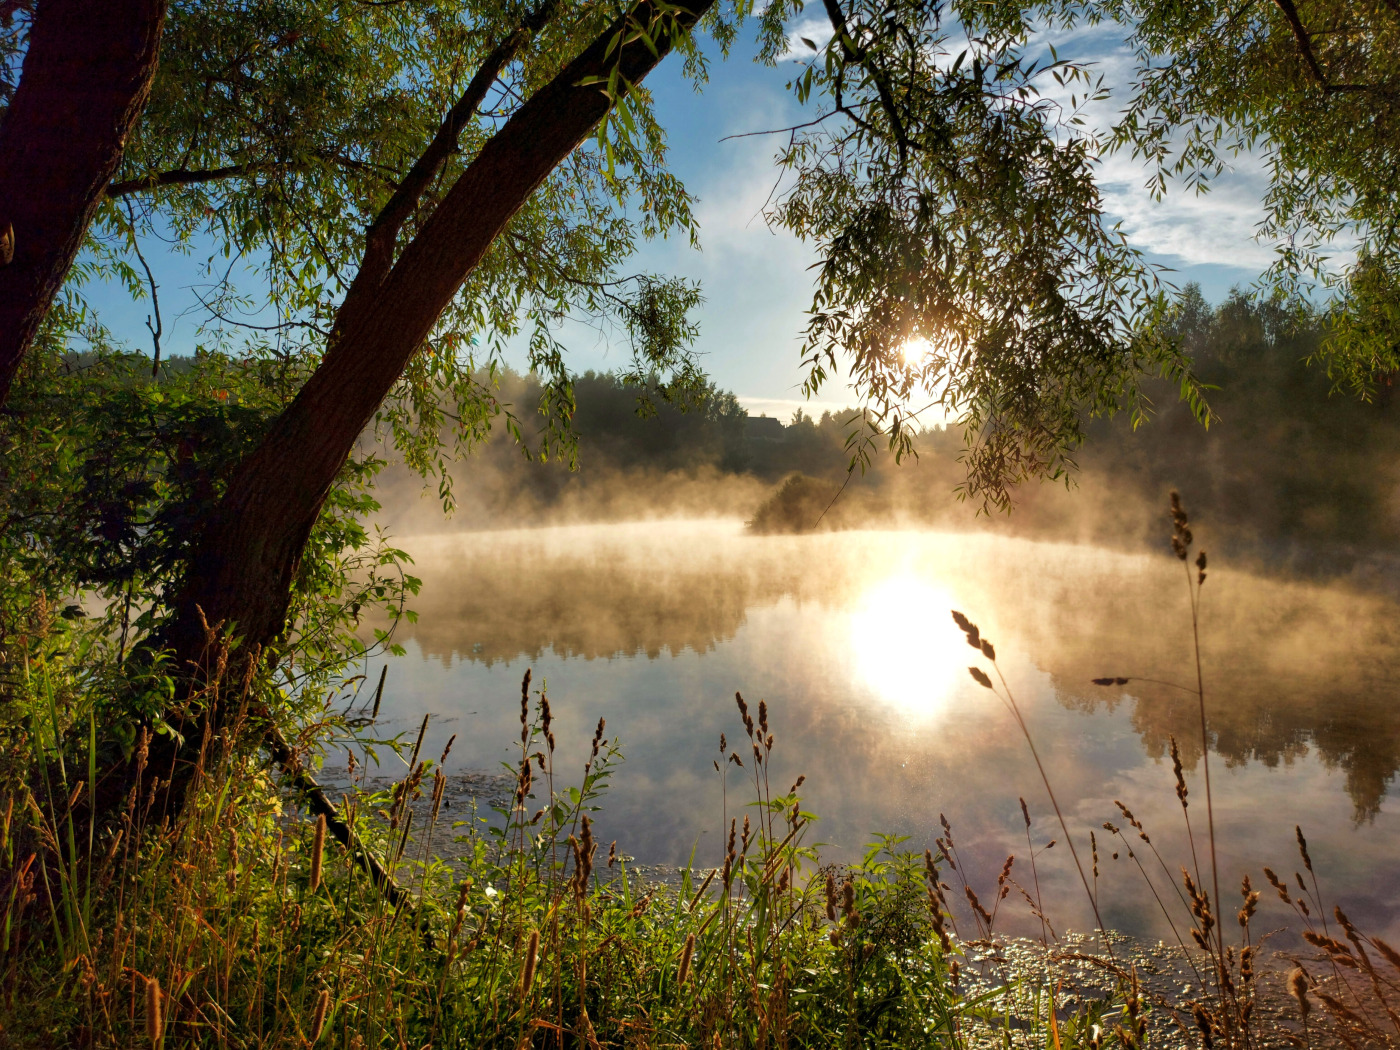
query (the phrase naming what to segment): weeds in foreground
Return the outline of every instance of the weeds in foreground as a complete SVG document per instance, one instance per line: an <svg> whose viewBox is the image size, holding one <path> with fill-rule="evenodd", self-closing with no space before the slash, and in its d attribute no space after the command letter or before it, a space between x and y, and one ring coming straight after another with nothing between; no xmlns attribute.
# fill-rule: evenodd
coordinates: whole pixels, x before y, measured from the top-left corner
<svg viewBox="0 0 1400 1050"><path fill-rule="evenodd" d="M854 865L824 865L809 837L815 817L802 808L801 777L784 792L768 778L775 739L766 705L734 697L743 736L721 737L714 767L723 784L724 861L661 886L639 877L616 846L595 841L593 820L621 752L601 720L577 781L559 769L548 690L521 681L519 750L496 805L455 824L445 818L445 759L421 755L426 725L402 752L403 775L381 790L350 755L349 783L337 803L308 801L308 777L273 778L258 751L234 743L269 736L234 719L218 740L206 733L189 806L171 818L133 791L114 827L94 828L79 819L93 785L99 726L61 647L34 645L18 697L23 713L5 744L12 768L0 806L0 1041L14 1046L169 1047L851 1047L1072 1047L1397 1045L1400 953L1359 931L1339 908L1328 917L1306 840L1297 832L1302 871L1292 883L1265 868L1265 878L1297 918L1313 956L1287 955L1291 971L1273 977L1294 1004L1291 1019L1262 1009L1267 963L1252 925L1261 894L1243 879L1235 937L1227 935L1217 873L1212 796L1206 791L1208 839L1197 848L1181 754L1173 742L1174 779L1192 855L1174 870L1127 804L1101 826L1116 853L1125 851L1205 994L1176 1001L1104 941L1098 953L1059 937L1041 895L1037 859L1056 843L1037 844L1030 807L1022 800L1031 883L1023 887L1008 856L989 895L979 895L949 824L922 856L897 837L878 838ZM1034 734L996 660L996 648L958 612L957 625L997 674L971 667L972 677L1003 700L1039 764ZM1089 831L1088 869L1044 767L1042 781L1092 908L1098 915L1099 838ZM1005 913L1020 898L1041 930L1041 948L1028 965L1008 961ZM1091 963L1108 998L1078 998L1064 961ZM314 727L277 760L284 769L303 770L318 739ZM1187 573L1197 654L1205 556ZM1192 547L1188 521L1174 499L1174 547L1184 564ZM1203 751L1210 745L1202 675L1196 662Z"/></svg>
<svg viewBox="0 0 1400 1050"><path fill-rule="evenodd" d="M1320 953L1309 960L1285 954L1292 967L1285 984L1297 1010L1297 1025L1261 1017L1260 942L1251 927L1261 896L1246 873L1241 879L1237 942L1227 936L1221 892L1209 758L1211 744L1201 652L1201 597L1209 562L1203 550L1191 561L1194 538L1178 493L1171 492L1172 551L1185 568L1192 634L1195 688L1164 680L1114 675L1093 679L1098 686L1123 686L1135 681L1185 691L1196 696L1206 805L1207 838L1199 849L1191 821L1189 791L1177 740L1170 740L1175 790L1183 818L1190 859L1173 873L1142 823L1120 799L1114 804L1161 874L1155 878L1120 825L1106 820L1101 828L1119 841L1171 931L1204 996L1182 1002L1151 995L1156 1007L1170 1017L1183 1041L1193 1039L1207 1050L1217 1046L1240 1050L1279 1044L1372 1047L1400 1045L1400 1015L1391 1003L1400 1000L1400 954L1383 940L1361 933L1338 905L1331 911L1347 943L1333 936L1303 829L1295 827L1299 855L1308 878L1297 872L1295 892L1267 866L1262 872L1299 921L1301 938ZM1089 831L1094 884L1086 877L1069 828L1038 753L1032 733L997 662L995 647L963 613L954 610L951 616L970 644L994 667L996 682L980 667L968 667L971 678L1001 699L1025 738L1063 832L1100 931L1097 886L1099 871L1097 836ZM1114 958L1111 943L1105 937L1103 965L1138 990L1136 974ZM1135 1046L1135 1032L1116 1032L1124 1045ZM1313 1017L1313 998L1323 1006L1325 1018ZM1033 914L1045 921L1038 900L1032 903ZM1031 820L1022 801L1029 838ZM1180 936L1182 926L1189 930L1189 941ZM1042 928L1048 948L1049 925Z"/></svg>
<svg viewBox="0 0 1400 1050"><path fill-rule="evenodd" d="M353 1047L800 1047L1042 1045L1050 1024L1061 1047L1087 1046L1106 1006L1053 1016L1048 985L1004 981L960 944L941 878L947 856L909 851L895 836L879 839L849 868L824 868L806 838L815 817L801 808L801 780L781 792L767 776L775 740L763 702L754 713L738 693L739 748L722 737L715 764L728 800L744 801L728 820L723 865L662 886L639 879L616 848L595 842L592 817L620 754L601 721L579 780L562 786L548 695L526 676L521 687L519 755L496 813L447 826L443 763L421 756L423 733L406 753L405 773L390 788L372 790L360 766L337 814L397 888L397 907L356 857L327 834L327 817L287 808L255 753L210 746L183 814L168 820L132 792L117 828L83 837L73 816L85 779L57 759L71 726L29 738L35 767L51 778L42 794L18 784L0 825L0 854L5 860L0 1025L10 1045ZM455 839L452 865L434 856L445 835ZM996 906L978 931L990 949Z"/></svg>

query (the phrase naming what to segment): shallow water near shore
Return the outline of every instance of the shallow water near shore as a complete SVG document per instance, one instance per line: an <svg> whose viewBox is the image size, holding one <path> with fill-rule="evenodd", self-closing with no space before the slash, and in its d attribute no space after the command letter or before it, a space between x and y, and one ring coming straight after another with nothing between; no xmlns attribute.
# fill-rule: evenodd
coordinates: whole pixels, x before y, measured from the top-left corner
<svg viewBox="0 0 1400 1050"><path fill-rule="evenodd" d="M1106 925L1144 938L1172 937L1129 852L1102 824L1123 825L1119 799L1142 820L1172 875L1191 860L1168 753L1170 736L1181 744L1198 850L1208 841L1195 694L1148 681L1104 688L1089 679L1110 674L1195 686L1185 575L1175 558L976 535L923 532L849 532L792 537L755 537L734 521L675 521L422 536L403 540L423 581L418 624L403 623L395 637L408 651L389 663L381 721L392 731L416 732L424 714L431 714L424 753L435 756L453 733L450 773L490 773L518 759L519 680L528 667L552 700L562 782L576 782L600 716L627 756L608 788L596 836L651 866L712 865L722 856L726 792L714 767L721 732L733 743L743 737L733 693L767 703L776 740L769 775L777 792L805 773L804 806L821 817L811 834L827 860L852 861L877 831L905 835L918 852L932 843L946 814L969 882L988 899L1007 854L1016 854L1015 877L1032 894L1037 883L1057 928L1089 929L1094 920L1025 740L1002 702L968 675L969 664L993 670L965 641L948 612L961 610L995 643L1001 671L1020 705L1088 872L1091 829L1099 842L1099 906ZM1202 594L1202 640L1223 911L1232 914L1243 873L1264 889L1263 864L1287 878L1299 866L1294 825L1306 832L1325 897L1374 935L1400 935L1400 825L1391 788L1400 762L1400 610L1383 596L1213 567ZM998 928L1035 935L1040 928L1019 896L1005 900ZM728 766L728 814L743 816L744 773ZM1162 893L1173 895L1157 859L1133 836L1130 841ZM1284 925L1291 917L1270 894L1261 908L1261 930ZM1037 872L1030 872L1021 797L1030 808Z"/></svg>

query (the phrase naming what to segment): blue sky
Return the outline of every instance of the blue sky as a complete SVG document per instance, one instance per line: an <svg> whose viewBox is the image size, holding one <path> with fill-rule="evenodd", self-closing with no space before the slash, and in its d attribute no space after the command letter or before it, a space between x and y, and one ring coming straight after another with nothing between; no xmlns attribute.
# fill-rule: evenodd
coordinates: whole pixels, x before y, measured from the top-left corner
<svg viewBox="0 0 1400 1050"><path fill-rule="evenodd" d="M665 63L648 79L662 124L669 130L672 167L698 198L701 247L697 252L682 240L648 244L632 267L698 279L706 297L697 347L706 370L721 387L734 391L751 412L788 417L802 403L800 338L811 289L811 251L790 236L768 229L761 212L777 177L773 161L777 137L747 134L784 127L800 119L798 106L784 86L796 66L790 61L771 69L752 62L752 44L746 36L728 61L714 61L709 85L698 95L673 60ZM1164 202L1153 202L1143 187L1147 173L1140 163L1120 155L1104 159L1100 179L1112 217L1122 222L1130 240L1153 261L1174 269L1173 283L1199 282L1210 300L1219 301L1233 285L1249 285L1270 261L1270 248L1252 240L1266 179L1257 159L1246 157L1204 197L1173 191ZM191 352L198 324L199 252L181 257L157 243L146 246L161 292L166 353ZM1113 85L1127 83L1132 57L1121 44L1121 30L1100 27L1054 38L1062 55L1093 58ZM123 290L90 289L104 321L133 347L150 347L144 324L150 305L128 301ZM628 351L592 330L579 325L565 330L570 366L577 371L623 367ZM852 399L840 382L828 386L808 411L844 406ZM823 42L830 32L819 22L794 26L794 31ZM1122 100L1117 98L1096 114L1105 126ZM507 362L518 367L525 361L523 349L510 351Z"/></svg>

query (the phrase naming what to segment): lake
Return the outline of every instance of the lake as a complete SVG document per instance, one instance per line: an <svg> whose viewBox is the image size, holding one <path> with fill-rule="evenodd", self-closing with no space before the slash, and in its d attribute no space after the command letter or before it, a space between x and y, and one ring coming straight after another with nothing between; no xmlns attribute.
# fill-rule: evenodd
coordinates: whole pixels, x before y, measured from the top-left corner
<svg viewBox="0 0 1400 1050"><path fill-rule="evenodd" d="M1169 933L1127 852L1101 826L1123 823L1115 799L1134 810L1172 871L1189 856L1169 753L1171 736L1180 742L1198 847L1205 844L1206 817L1196 695L1158 683L1094 686L1096 676L1144 676L1195 687L1184 567L1167 551L1149 556L975 534L875 531L768 537L748 535L740 522L708 520L455 533L404 539L423 581L417 625L403 624L396 638L408 652L390 660L382 715L390 729L414 732L425 713L432 714L425 754L435 755L455 732L449 771L466 775L518 762L519 684L527 667L552 700L561 769L580 771L598 718L626 753L597 823L597 837L647 865L715 864L722 856L724 828L717 745L744 737L733 694L766 701L775 742L770 769L775 792L805 773L804 806L821 816L812 833L828 859L852 861L875 832L905 834L919 851L932 843L946 814L971 883L987 897L1008 853L1023 886L1032 886L1020 798L1029 804L1037 850L1062 835L1020 730L1000 700L969 677L968 664L992 667L968 646L949 613L960 609L995 643L1001 671L1019 703L1087 868L1090 830L1099 838L1099 903L1108 926L1149 938ZM1400 761L1400 620L1395 603L1377 594L1213 566L1202 593L1202 644L1222 889L1231 915L1244 871L1266 892L1259 929L1283 925L1287 917L1260 874L1266 863L1286 877L1299 867L1294 825L1306 832L1325 896L1376 935L1400 934L1400 820L1390 793ZM1062 842L1036 859L1046 910L1058 927L1093 928L1083 890ZM1024 902L1010 899L1010 929L1038 933ZM1144 848L1137 851L1166 894L1166 877ZM730 766L730 814L743 784Z"/></svg>

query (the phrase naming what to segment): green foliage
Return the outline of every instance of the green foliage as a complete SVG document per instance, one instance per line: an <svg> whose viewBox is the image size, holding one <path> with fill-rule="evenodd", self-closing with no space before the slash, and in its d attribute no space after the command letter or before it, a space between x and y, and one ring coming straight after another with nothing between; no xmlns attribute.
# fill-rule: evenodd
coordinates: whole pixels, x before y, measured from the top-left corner
<svg viewBox="0 0 1400 1050"><path fill-rule="evenodd" d="M1390 173L1400 142L1397 134L1400 12L1385 0L1358 3L1318 0L1224 6L1199 0L1183 3L1105 0L1088 4L1046 4L1059 17L1112 18L1129 28L1138 63L1131 102L1114 132L1114 144L1153 165L1152 188L1160 197L1171 178L1202 192L1243 153L1256 151L1270 176L1259 236L1278 251L1264 283L1296 300L1320 290L1337 293L1330 307L1331 332L1325 349L1339 376L1364 391L1397 367L1395 316L1398 301L1392 275L1400 245L1396 233L1400 212ZM1338 265L1353 249L1359 251L1353 263Z"/></svg>
<svg viewBox="0 0 1400 1050"><path fill-rule="evenodd" d="M111 686L94 711L103 736L129 750L140 718L158 718L172 694L171 669L144 656L139 667L120 667L139 642L156 637L167 611L165 599L180 582L193 546L230 473L294 391L300 375L280 361L209 354L168 363L159 380L151 379L147 358L100 349L82 356L36 351L0 425L0 696L17 687L37 622L50 622L59 607ZM362 608L384 606L392 624L419 583L404 571L409 557L364 523L378 507L368 488L383 462L367 455L347 463L320 516L299 566L278 684L268 696L276 709L300 710L367 652L357 630ZM387 629L376 634L373 646L391 645Z"/></svg>
<svg viewBox="0 0 1400 1050"><path fill-rule="evenodd" d="M991 25L979 7L949 10L912 3L828 5L834 35L791 85L798 98L816 111L779 157L795 181L769 219L816 243L821 267L805 347L809 394L847 366L859 396L870 404L869 437L883 433L898 457L910 451L919 415L936 406L958 419L968 441L966 494L996 506L1008 505L1010 485L1031 478L1064 474L1088 416L1141 407L1140 376L1157 371L1173 378L1204 419L1205 410L1186 360L1150 326L1159 292L1149 267L1106 220L1093 172L1098 144L1083 127L1082 107L1106 94L1084 66L1055 57L1043 63L1028 56L1025 25ZM1068 107L1040 96L1047 78L1072 93ZM777 5L779 20L801 5Z"/></svg>
<svg viewBox="0 0 1400 1050"><path fill-rule="evenodd" d="M401 778L382 788L351 772L349 818L361 847L380 857L411 899L401 910L390 907L339 846L283 802L275 784L246 752L211 752L192 807L150 835L160 817L134 797L119 833L83 841L64 804L83 774L71 766L47 764L48 785L31 794L26 779L6 786L15 804L0 810L0 851L7 876L0 884L0 954L10 979L0 997L0 1028L17 1048L82 1040L95 1047L134 1045L303 1047L309 1045L488 1047L583 1045L764 1047L971 1047L992 1039L1048 1046L1049 976L1003 978L933 933L942 915L934 856L916 857L895 836L879 839L848 869L825 868L806 839L815 817L802 810L798 784L780 794L769 783L765 708L746 722L745 757L722 751L715 767L748 802L733 819L723 867L686 872L678 884L649 884L593 839L591 820L621 754L600 723L591 755L575 786L555 766L549 700L527 689L522 686L520 758L508 768L496 814L446 825L442 768L414 752ZM1056 1034L1063 1048L1087 1046L1118 1005L1104 1002L1060 1020ZM19 701L28 711L53 711L60 725L77 711L32 680ZM35 771L56 740L36 733L16 753ZM435 856L445 836L455 836L450 867ZM159 1003L162 1023L153 1030L148 1009Z"/></svg>

